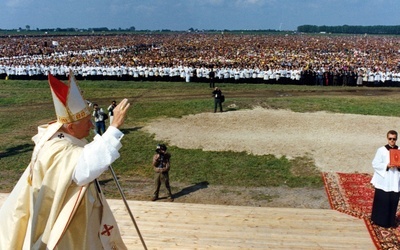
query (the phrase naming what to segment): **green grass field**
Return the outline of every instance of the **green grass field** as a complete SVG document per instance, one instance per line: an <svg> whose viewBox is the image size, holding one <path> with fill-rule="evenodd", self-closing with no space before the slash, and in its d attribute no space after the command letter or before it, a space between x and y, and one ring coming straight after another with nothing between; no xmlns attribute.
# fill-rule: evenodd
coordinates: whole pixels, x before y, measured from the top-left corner
<svg viewBox="0 0 400 250"><path fill-rule="evenodd" d="M106 109L112 100L119 101L126 96L133 103L123 129L126 135L123 140L123 146L120 158L112 165L119 175L133 176L152 178L151 159L157 142L152 135L139 130L146 124L154 119L165 117L181 117L186 115L213 111L213 104L211 90L206 83L145 82L79 81L79 85L83 91L86 98ZM196 183L205 181L214 185L253 187L262 187L286 185L290 187L321 187L323 184L320 173L316 170L313 160L306 155L290 160L285 157L278 158L272 155L256 156L241 152L207 152L200 150L190 150L169 146L169 150L173 153L173 170L171 174L172 180L187 183ZM237 84L219 84L226 97L225 108L231 112L241 109L250 109L256 106L271 108L290 109L297 112L308 112L321 111L384 116L400 116L398 105L400 94L398 88L374 88L297 86ZM12 81L0 80L0 176L1 192L9 192L29 162L33 147L31 137L36 134L37 126L55 119L54 109L47 81Z"/></svg>

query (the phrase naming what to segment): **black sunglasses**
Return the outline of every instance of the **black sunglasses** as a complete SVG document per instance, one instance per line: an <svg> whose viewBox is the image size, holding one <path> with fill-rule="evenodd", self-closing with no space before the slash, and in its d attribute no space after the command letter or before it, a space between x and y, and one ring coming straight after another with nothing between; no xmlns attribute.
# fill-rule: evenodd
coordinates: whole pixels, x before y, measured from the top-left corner
<svg viewBox="0 0 400 250"><path fill-rule="evenodd" d="M396 138L388 138L388 140L392 140L396 141L398 139Z"/></svg>

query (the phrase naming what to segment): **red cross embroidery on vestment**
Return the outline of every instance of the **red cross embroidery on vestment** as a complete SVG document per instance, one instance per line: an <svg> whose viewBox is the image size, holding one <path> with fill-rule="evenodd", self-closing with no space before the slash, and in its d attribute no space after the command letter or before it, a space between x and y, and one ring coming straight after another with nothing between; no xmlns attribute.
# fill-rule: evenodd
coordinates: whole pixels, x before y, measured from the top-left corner
<svg viewBox="0 0 400 250"><path fill-rule="evenodd" d="M103 227L104 227L104 231L101 232L101 235L105 235L106 233L106 236L110 236L111 232L111 231L113 228L112 224L111 226L109 225L104 224Z"/></svg>

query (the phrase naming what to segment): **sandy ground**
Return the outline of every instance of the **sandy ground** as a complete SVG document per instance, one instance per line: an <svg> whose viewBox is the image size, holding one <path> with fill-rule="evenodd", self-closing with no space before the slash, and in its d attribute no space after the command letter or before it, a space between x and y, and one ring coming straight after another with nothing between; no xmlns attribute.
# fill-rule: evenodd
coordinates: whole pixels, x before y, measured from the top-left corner
<svg viewBox="0 0 400 250"><path fill-rule="evenodd" d="M153 121L142 129L155 135L155 139L181 148L194 149L201 149L209 151L223 151L230 150L239 152L244 151L255 155L272 154L278 156L284 155L289 158L308 155L314 158L317 167L323 172L351 172L372 173L371 162L378 147L386 144L386 134L388 130L393 129L397 130L400 123L400 118L330 113L325 112L305 113L298 113L286 110L279 110L256 108L252 110L243 110L220 113L205 113L186 116L178 119L172 118ZM324 189L294 189L282 187L277 188L253 189L234 189L228 195L226 191L220 192L222 187L209 186L201 187L178 198L181 202L195 202L240 205L269 206L316 208L330 208ZM267 196L272 199L260 200L253 196L257 193L261 196Z"/></svg>
<svg viewBox="0 0 400 250"><path fill-rule="evenodd" d="M308 155L314 158L317 167L323 172L353 172L372 173L371 163L377 148L387 143L386 138L387 131L391 129L397 130L400 123L400 117L389 117L341 114L323 112L307 113L298 113L286 110L277 110L257 108L252 110L248 110L219 113L205 113L187 116L180 119L166 119L154 121L143 129L155 135L155 139L181 148L194 149L202 149L208 151L244 151L257 155L272 154L278 156L284 155L289 158Z"/></svg>

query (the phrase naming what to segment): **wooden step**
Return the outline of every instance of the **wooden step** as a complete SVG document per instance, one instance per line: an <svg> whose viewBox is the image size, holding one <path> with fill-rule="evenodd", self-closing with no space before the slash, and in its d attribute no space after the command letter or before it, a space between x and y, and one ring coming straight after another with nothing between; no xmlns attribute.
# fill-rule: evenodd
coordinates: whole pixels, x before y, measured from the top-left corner
<svg viewBox="0 0 400 250"><path fill-rule="evenodd" d="M212 205L158 201L154 202L138 201L127 201L137 223L148 249L185 249L312 249L376 249L371 239L363 220L333 210L322 209L279 208L257 207ZM134 226L122 200L109 199L108 201L118 222L124 240L129 249L144 249ZM0 206L8 194L0 193Z"/></svg>

